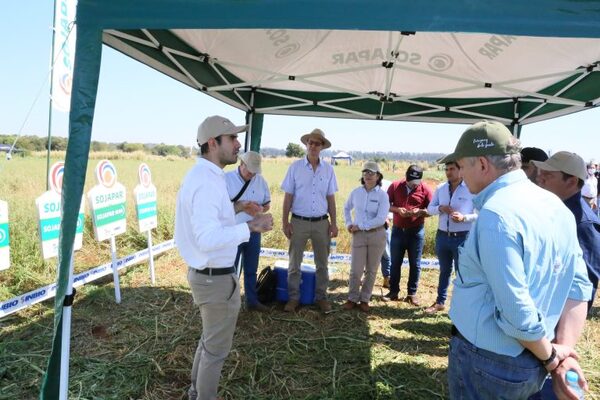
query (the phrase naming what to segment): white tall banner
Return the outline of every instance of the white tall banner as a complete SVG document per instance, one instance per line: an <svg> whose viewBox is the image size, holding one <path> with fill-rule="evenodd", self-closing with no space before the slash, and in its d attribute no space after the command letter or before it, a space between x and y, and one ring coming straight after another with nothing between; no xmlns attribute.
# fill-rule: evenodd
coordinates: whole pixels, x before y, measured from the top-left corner
<svg viewBox="0 0 600 400"><path fill-rule="evenodd" d="M8 214L8 206L7 202L0 200L0 270L8 269L10 265L9 233Z"/></svg>
<svg viewBox="0 0 600 400"><path fill-rule="evenodd" d="M54 57L54 64L52 76L52 97L54 108L59 111L69 112L70 105L76 37L76 29L74 24L76 13L76 0L55 0L55 26L54 47L53 51Z"/></svg>

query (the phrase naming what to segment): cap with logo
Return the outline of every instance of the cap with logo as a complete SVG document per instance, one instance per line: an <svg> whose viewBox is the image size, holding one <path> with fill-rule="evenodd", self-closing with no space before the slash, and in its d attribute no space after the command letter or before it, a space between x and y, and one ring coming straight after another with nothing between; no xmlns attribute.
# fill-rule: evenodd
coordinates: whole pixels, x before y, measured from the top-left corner
<svg viewBox="0 0 600 400"><path fill-rule="evenodd" d="M377 163L373 161L368 161L364 163L363 167L362 172L367 171L375 172L379 173L380 171Z"/></svg>
<svg viewBox="0 0 600 400"><path fill-rule="evenodd" d="M254 174L261 174L261 161L262 157L259 153L252 151L248 151L238 156L239 159L245 164L248 171Z"/></svg>
<svg viewBox="0 0 600 400"><path fill-rule="evenodd" d="M459 140L453 153L442 158L439 162L444 163L452 161L456 161L462 158L492 155L498 155L515 154L519 153L519 149L515 146L510 146L512 135L506 126L496 121L490 121L484 120L471 125L462 135Z"/></svg>
<svg viewBox="0 0 600 400"><path fill-rule="evenodd" d="M406 181L408 182L412 182L416 184L419 184L421 180L423 175L423 171L422 168L421 168L416 165L410 165L407 170L406 173Z"/></svg>
<svg viewBox="0 0 600 400"><path fill-rule="evenodd" d="M552 155L549 159L544 162L538 161L532 161L538 169L549 171L559 171L576 177L585 181L587 178L587 170L585 161L577 154L565 151L561 151Z"/></svg>
<svg viewBox="0 0 600 400"><path fill-rule="evenodd" d="M197 133L197 140L199 147L206 143L207 143L210 138L215 138L224 135L231 135L246 131L248 127L247 125L236 126L228 119L221 116L209 116L199 125Z"/></svg>
<svg viewBox="0 0 600 400"><path fill-rule="evenodd" d="M318 140L322 142L323 144L323 149L327 149L327 148L331 147L331 143L327 138L326 140L324 132L320 129L316 128L311 132L302 136L300 140L304 145L308 145L308 141L309 139Z"/></svg>

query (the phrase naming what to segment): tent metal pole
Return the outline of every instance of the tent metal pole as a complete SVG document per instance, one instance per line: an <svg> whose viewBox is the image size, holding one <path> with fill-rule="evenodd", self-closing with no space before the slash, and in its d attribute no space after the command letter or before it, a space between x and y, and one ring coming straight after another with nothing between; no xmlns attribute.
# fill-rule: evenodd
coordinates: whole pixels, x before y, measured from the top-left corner
<svg viewBox="0 0 600 400"><path fill-rule="evenodd" d="M73 296L73 255L72 253L70 263L65 300L63 307L63 317L62 326L61 345L59 397L60 400L68 400L69 374L70 350L71 323L71 319Z"/></svg>
<svg viewBox="0 0 600 400"><path fill-rule="evenodd" d="M254 107L255 92L253 90L250 95L250 107L248 111L247 110L248 120L248 130L245 139L245 145L244 147L245 151L249 151L251 146L251 140L253 132Z"/></svg>

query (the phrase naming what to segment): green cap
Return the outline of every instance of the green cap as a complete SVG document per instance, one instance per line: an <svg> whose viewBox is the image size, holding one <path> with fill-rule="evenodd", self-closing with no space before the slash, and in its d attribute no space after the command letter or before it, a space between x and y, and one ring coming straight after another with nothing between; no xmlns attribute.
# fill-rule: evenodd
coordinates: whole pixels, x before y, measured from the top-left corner
<svg viewBox="0 0 600 400"><path fill-rule="evenodd" d="M491 155L517 154L521 150L515 147L509 149L512 135L506 126L496 121L491 121L483 120L472 125L461 136L457 144L454 152L444 157L437 162L444 163L455 161L467 157L473 157Z"/></svg>

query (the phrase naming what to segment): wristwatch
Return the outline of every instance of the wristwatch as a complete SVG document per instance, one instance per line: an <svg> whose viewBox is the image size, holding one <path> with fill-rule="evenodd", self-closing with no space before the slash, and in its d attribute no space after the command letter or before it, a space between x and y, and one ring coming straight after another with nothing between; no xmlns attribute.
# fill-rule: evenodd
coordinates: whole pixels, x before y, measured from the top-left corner
<svg viewBox="0 0 600 400"><path fill-rule="evenodd" d="M548 359L544 360L540 360L543 366L546 367L552 363L555 359L557 355L557 354L556 350L554 346L551 346L552 348L551 354Z"/></svg>

